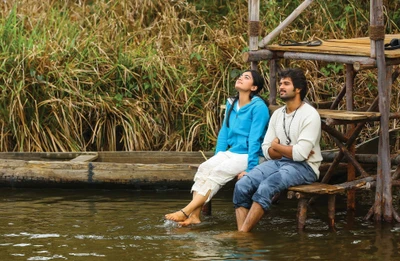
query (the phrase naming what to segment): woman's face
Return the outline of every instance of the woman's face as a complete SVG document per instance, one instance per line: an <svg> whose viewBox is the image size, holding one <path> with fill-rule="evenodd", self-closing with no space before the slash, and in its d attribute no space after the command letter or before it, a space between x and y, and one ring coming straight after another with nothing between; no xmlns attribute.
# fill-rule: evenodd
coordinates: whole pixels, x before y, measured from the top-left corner
<svg viewBox="0 0 400 261"><path fill-rule="evenodd" d="M248 72L245 72L236 80L235 87L237 91L242 92L248 92L255 91L257 88L257 86L254 86L253 83L254 81L251 72L247 71Z"/></svg>

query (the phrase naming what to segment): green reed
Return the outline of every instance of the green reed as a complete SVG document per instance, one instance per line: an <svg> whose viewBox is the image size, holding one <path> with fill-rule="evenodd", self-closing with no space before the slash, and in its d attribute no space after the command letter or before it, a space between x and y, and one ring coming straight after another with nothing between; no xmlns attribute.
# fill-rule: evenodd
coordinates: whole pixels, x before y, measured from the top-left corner
<svg viewBox="0 0 400 261"><path fill-rule="evenodd" d="M0 151L83 151L106 150L209 150L213 149L224 111L219 107L225 103L227 97L234 95L234 80L241 72L250 66L242 61L242 55L247 49L247 26L248 18L247 1L192 1L118 0L114 1L96 0L65 1L49 0L20 0L1 2L0 45L0 86L2 91L0 97ZM368 36L368 1L336 1L317 1L277 38L275 42L286 39L305 40L315 37L323 39ZM343 65L304 61L289 61L283 66L303 66L307 71L311 87L309 98L313 101L322 101L332 99L344 84ZM261 1L260 19L263 25L260 37L264 37L278 25L301 1L276 1ZM357 80L356 107L363 107L376 96L376 80L371 71L364 71ZM385 8L388 33L399 32L399 2ZM393 89L393 110L398 111L398 80ZM265 75L268 83L268 62L261 62L259 68ZM329 140L324 140L324 144L329 148ZM373 130L364 137L372 136ZM263 95L268 96L267 90Z"/></svg>

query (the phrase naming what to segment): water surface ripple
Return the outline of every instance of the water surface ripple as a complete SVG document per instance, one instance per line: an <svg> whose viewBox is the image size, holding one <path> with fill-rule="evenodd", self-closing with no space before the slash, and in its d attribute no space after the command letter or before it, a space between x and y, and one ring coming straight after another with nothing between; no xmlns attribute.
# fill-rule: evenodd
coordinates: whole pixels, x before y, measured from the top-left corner
<svg viewBox="0 0 400 261"><path fill-rule="evenodd" d="M369 202L359 203L354 218L346 215L344 198L337 198L336 232L329 230L326 221L326 200L320 198L309 210L305 232L297 232L295 220L297 201L284 198L268 212L254 231L244 236L234 232L236 228L234 213L231 201L232 191L222 191L212 201L212 216L205 217L202 223L193 227L180 228L173 222L164 220L163 215L181 208L191 197L187 191L155 191L38 189L14 189L2 188L0 192L0 260L8 261L31 260L75 260L80 261L115 260L119 261L136 260L296 260L400 260L400 224L386 224L378 225L362 220L370 207Z"/></svg>

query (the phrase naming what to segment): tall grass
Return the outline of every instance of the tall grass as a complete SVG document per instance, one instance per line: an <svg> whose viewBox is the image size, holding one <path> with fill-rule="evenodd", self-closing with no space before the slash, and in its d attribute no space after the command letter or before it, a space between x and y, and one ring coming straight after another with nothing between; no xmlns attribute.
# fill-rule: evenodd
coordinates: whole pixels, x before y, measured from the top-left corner
<svg viewBox="0 0 400 261"><path fill-rule="evenodd" d="M247 1L192 1L118 0L114 1L98 0L28 0L12 1L8 0L0 2L0 88L0 151L82 151L105 150L171 150L184 151L213 149L223 114L220 108L228 96L234 95L233 81L241 72L250 66L242 62L242 53L247 50L247 26L248 18ZM276 41L287 39L303 40L318 37L324 39L368 36L369 1L344 0L326 1L321 0L316 2L289 27L280 36ZM316 101L328 100L337 95L344 82L342 65L306 61L289 62L282 66L301 66L305 68L311 84L310 99ZM286 1L270 0L261 2L260 20L264 22L261 37L275 28L302 1ZM364 71L358 76L356 92L356 106L363 107L377 95L374 71ZM387 33L398 33L400 21L400 3L385 4ZM398 111L399 84L396 80L392 93L393 97L392 110ZM262 62L259 67L268 80L268 63Z"/></svg>

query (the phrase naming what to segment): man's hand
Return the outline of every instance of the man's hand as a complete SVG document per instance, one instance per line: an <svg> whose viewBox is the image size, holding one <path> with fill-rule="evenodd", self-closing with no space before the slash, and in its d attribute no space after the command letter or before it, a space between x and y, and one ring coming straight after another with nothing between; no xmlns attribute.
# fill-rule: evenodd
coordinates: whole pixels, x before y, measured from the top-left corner
<svg viewBox="0 0 400 261"><path fill-rule="evenodd" d="M274 147L274 145L279 144L280 144L280 142L279 138L275 137L277 138L273 138L275 139L271 142L271 147Z"/></svg>
<svg viewBox="0 0 400 261"><path fill-rule="evenodd" d="M243 171L237 175L237 179L239 180L240 179L245 175L248 173L245 171Z"/></svg>

